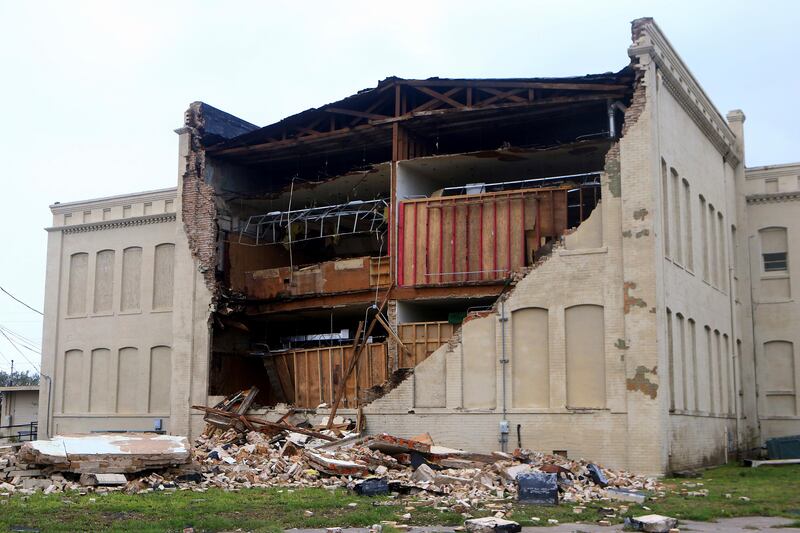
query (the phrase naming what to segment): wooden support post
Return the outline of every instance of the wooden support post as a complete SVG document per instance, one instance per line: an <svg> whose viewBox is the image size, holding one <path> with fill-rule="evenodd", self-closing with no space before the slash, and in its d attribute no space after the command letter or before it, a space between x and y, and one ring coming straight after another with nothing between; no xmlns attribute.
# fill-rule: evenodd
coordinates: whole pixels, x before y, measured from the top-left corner
<svg viewBox="0 0 800 533"><path fill-rule="evenodd" d="M379 313L376 317L380 324L385 328L387 332L395 341L401 349L413 358L414 355L405 345L388 322L387 323Z"/></svg>
<svg viewBox="0 0 800 533"><path fill-rule="evenodd" d="M347 370L338 386L329 418L327 427L331 428L333 424L333 420L344 393L345 393L347 380L357 364L359 358L367 344L367 340L371 334L377 321L377 317L383 310L388 302L391 293L392 285L390 285L383 300L371 322L364 335L364 342L356 347L354 344L354 353Z"/></svg>

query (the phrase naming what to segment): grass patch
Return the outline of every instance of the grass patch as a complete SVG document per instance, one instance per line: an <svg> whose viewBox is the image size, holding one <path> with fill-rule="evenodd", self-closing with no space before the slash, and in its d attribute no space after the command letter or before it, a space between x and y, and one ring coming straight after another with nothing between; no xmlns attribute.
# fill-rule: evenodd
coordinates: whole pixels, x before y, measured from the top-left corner
<svg viewBox="0 0 800 533"><path fill-rule="evenodd" d="M189 525L197 531L219 531L239 528L250 531L275 532L288 528L362 527L383 521L394 521L416 525L461 525L464 517L453 511L440 512L431 505L415 506L411 520L402 520L407 502L385 497L364 498L341 489L248 489L234 492L212 489L202 493L189 491L163 492L135 495L115 493L82 496L75 494L34 495L29 497L17 495L0 499L0 531L20 526L48 531L135 531L150 532L181 531ZM648 510L632 504L626 514L660 513L680 519L707 520L738 516L783 516L800 521L800 465L751 469L729 466L709 470L699 479L665 479L666 494L647 502ZM572 504L553 507L515 505L508 516L525 526L546 525L549 518L563 522L595 522L601 519L600 507L619 507L619 502L593 502L580 514L574 514ZM687 496L684 492L708 489L708 497ZM484 516L494 514L494 510L486 509L473 515ZM702 483L702 486L688 487L684 483ZM305 516L307 510L313 511L313 516ZM623 516L619 516L611 522L620 522ZM748 497L749 501L740 500L740 496Z"/></svg>

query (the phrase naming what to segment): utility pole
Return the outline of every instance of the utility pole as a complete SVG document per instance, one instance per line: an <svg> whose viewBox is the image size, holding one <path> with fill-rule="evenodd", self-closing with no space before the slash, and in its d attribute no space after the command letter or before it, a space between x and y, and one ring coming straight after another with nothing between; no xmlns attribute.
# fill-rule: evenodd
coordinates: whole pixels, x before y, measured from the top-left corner
<svg viewBox="0 0 800 533"><path fill-rule="evenodd" d="M14 362L12 358L11 363L11 369L9 377L9 386L13 386L14 382L13 384Z"/></svg>

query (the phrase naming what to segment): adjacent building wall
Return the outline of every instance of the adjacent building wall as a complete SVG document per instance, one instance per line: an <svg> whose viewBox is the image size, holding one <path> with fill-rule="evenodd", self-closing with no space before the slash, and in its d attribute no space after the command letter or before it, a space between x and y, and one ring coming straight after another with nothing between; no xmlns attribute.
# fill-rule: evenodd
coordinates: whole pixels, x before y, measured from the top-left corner
<svg viewBox="0 0 800 533"><path fill-rule="evenodd" d="M174 273L190 260L187 255L176 254L176 188L50 206L54 225L48 229L48 252L42 361L42 384L39 401L40 434L105 430L170 430L170 406L173 335Z"/></svg>
<svg viewBox="0 0 800 533"><path fill-rule="evenodd" d="M31 431L31 423L37 422L38 416L39 386L9 386L0 388L0 426L18 426L0 429L0 443L9 437L17 438L22 434L24 439L31 438L27 436Z"/></svg>
<svg viewBox="0 0 800 533"><path fill-rule="evenodd" d="M752 284L758 407L762 439L800 433L800 335L800 304L795 300L800 291L800 238L800 163L789 164L751 168L747 169L744 185L748 215L747 247ZM777 254L785 254L783 264Z"/></svg>

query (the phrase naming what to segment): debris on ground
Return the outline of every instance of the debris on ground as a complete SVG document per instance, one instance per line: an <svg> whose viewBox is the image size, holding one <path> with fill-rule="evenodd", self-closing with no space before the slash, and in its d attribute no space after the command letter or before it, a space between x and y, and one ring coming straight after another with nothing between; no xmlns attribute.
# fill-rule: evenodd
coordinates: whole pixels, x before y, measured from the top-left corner
<svg viewBox="0 0 800 533"><path fill-rule="evenodd" d="M582 503L611 500L615 491L638 494L662 489L657 480L622 471L613 471L589 462L519 448L512 453L478 453L437 446L428 434L407 438L388 435L363 435L357 430L364 424L338 415L330 420L325 416L290 411L275 420L251 415L240 407L254 395L245 390L212 408L200 407L206 414L207 429L190 447L185 438L151 434L95 434L81 437L66 436L25 444L18 454L0 455L0 493L19 493L76 491L83 494L122 491L129 494L181 490L203 492L213 487L228 490L256 487L295 487L346 488L364 496L391 493L421 497L426 505L450 509L472 519L476 511L489 510L498 515L510 511L516 499L533 494L529 479L546 480L548 502ZM107 447L97 446L92 455L86 453L86 442L107 443ZM155 442L163 444L162 453L142 453ZM121 442L138 443L122 446L130 454L117 454Z"/></svg>
<svg viewBox="0 0 800 533"><path fill-rule="evenodd" d="M494 517L485 517L466 520L464 524L466 531L473 533L518 533L522 530L519 523L512 521Z"/></svg>
<svg viewBox="0 0 800 533"><path fill-rule="evenodd" d="M625 518L625 524L626 528L636 531L641 531L649 533L669 533L677 524L677 520L673 518L655 514Z"/></svg>

